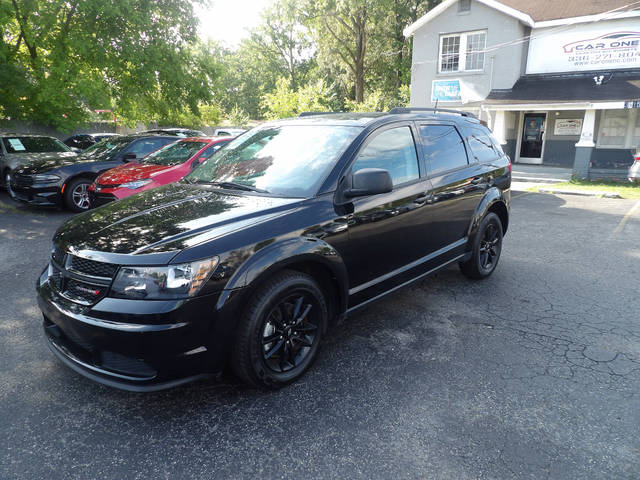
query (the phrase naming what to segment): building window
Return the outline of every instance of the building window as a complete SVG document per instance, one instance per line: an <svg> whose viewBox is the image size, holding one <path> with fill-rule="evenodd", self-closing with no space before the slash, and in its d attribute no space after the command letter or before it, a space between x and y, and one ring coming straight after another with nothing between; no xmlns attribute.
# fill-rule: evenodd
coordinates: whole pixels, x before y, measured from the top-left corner
<svg viewBox="0 0 640 480"><path fill-rule="evenodd" d="M626 149L633 148L640 145L640 116L637 109L630 109L626 110L603 110L601 116L600 125L597 142L597 148L615 148Z"/></svg>
<svg viewBox="0 0 640 480"><path fill-rule="evenodd" d="M471 9L471 0L459 0L458 5L458 12L462 13L465 12L469 12Z"/></svg>
<svg viewBox="0 0 640 480"><path fill-rule="evenodd" d="M477 71L483 70L486 44L486 31L477 31L458 34L441 36L440 43L440 72Z"/></svg>

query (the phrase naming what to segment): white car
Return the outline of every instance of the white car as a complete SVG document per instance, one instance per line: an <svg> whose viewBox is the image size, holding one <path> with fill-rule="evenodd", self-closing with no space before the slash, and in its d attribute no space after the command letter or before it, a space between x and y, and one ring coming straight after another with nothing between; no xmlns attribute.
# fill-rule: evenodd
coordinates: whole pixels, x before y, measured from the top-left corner
<svg viewBox="0 0 640 480"><path fill-rule="evenodd" d="M247 130L239 128L219 128L214 131L214 136L230 136L235 137L247 131Z"/></svg>

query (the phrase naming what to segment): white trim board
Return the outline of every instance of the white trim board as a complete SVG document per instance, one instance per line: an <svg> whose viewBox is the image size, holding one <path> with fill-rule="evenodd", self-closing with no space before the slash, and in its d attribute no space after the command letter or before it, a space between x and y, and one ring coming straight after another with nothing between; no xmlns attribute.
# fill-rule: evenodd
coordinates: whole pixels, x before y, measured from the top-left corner
<svg viewBox="0 0 640 480"><path fill-rule="evenodd" d="M624 11L611 13L607 12L603 12L599 14L575 17L571 17L545 21L535 22L530 15L503 4L496 0L472 0L483 4L487 6L517 19L526 25L532 28L540 28L558 26L597 21L605 19L609 20L614 19L640 17L640 10ZM410 37L419 29L434 19L450 7L457 3L459 0L445 0L426 14L404 29L403 33L405 37Z"/></svg>

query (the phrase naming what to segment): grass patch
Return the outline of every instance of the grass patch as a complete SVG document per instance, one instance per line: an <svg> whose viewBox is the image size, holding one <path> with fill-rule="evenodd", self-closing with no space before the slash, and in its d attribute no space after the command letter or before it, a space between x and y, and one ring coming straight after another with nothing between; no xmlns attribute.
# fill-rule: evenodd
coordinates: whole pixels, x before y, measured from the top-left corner
<svg viewBox="0 0 640 480"><path fill-rule="evenodd" d="M640 184L612 182L608 181L573 180L567 182L558 183L533 187L527 190L538 192L540 188L547 188L580 191L593 191L611 193L615 193L619 195L623 198L632 199L640 199Z"/></svg>

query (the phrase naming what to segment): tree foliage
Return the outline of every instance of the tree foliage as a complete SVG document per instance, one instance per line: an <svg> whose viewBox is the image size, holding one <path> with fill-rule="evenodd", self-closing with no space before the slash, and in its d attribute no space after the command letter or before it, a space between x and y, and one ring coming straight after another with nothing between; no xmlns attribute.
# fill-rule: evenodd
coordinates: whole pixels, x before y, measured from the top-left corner
<svg viewBox="0 0 640 480"><path fill-rule="evenodd" d="M87 120L94 109L113 109L120 118L131 121L156 121L187 112L199 117L199 104L210 101L213 83L218 72L205 45L198 45L196 31L197 23L191 1L176 0L0 0L0 23L2 30L0 41L0 94L3 116L48 124L65 129Z"/></svg>
<svg viewBox="0 0 640 480"><path fill-rule="evenodd" d="M52 125L60 129L70 129L90 119L94 109L112 109L120 121L192 126L214 125L224 118L236 125L247 124L250 118L280 118L295 115L302 111L381 110L407 104L411 70L411 40L404 37L402 30L442 0L275 0L262 12L260 24L235 48L225 48L214 42L198 40L193 4L211 0L0 0L0 119L9 118Z"/></svg>

